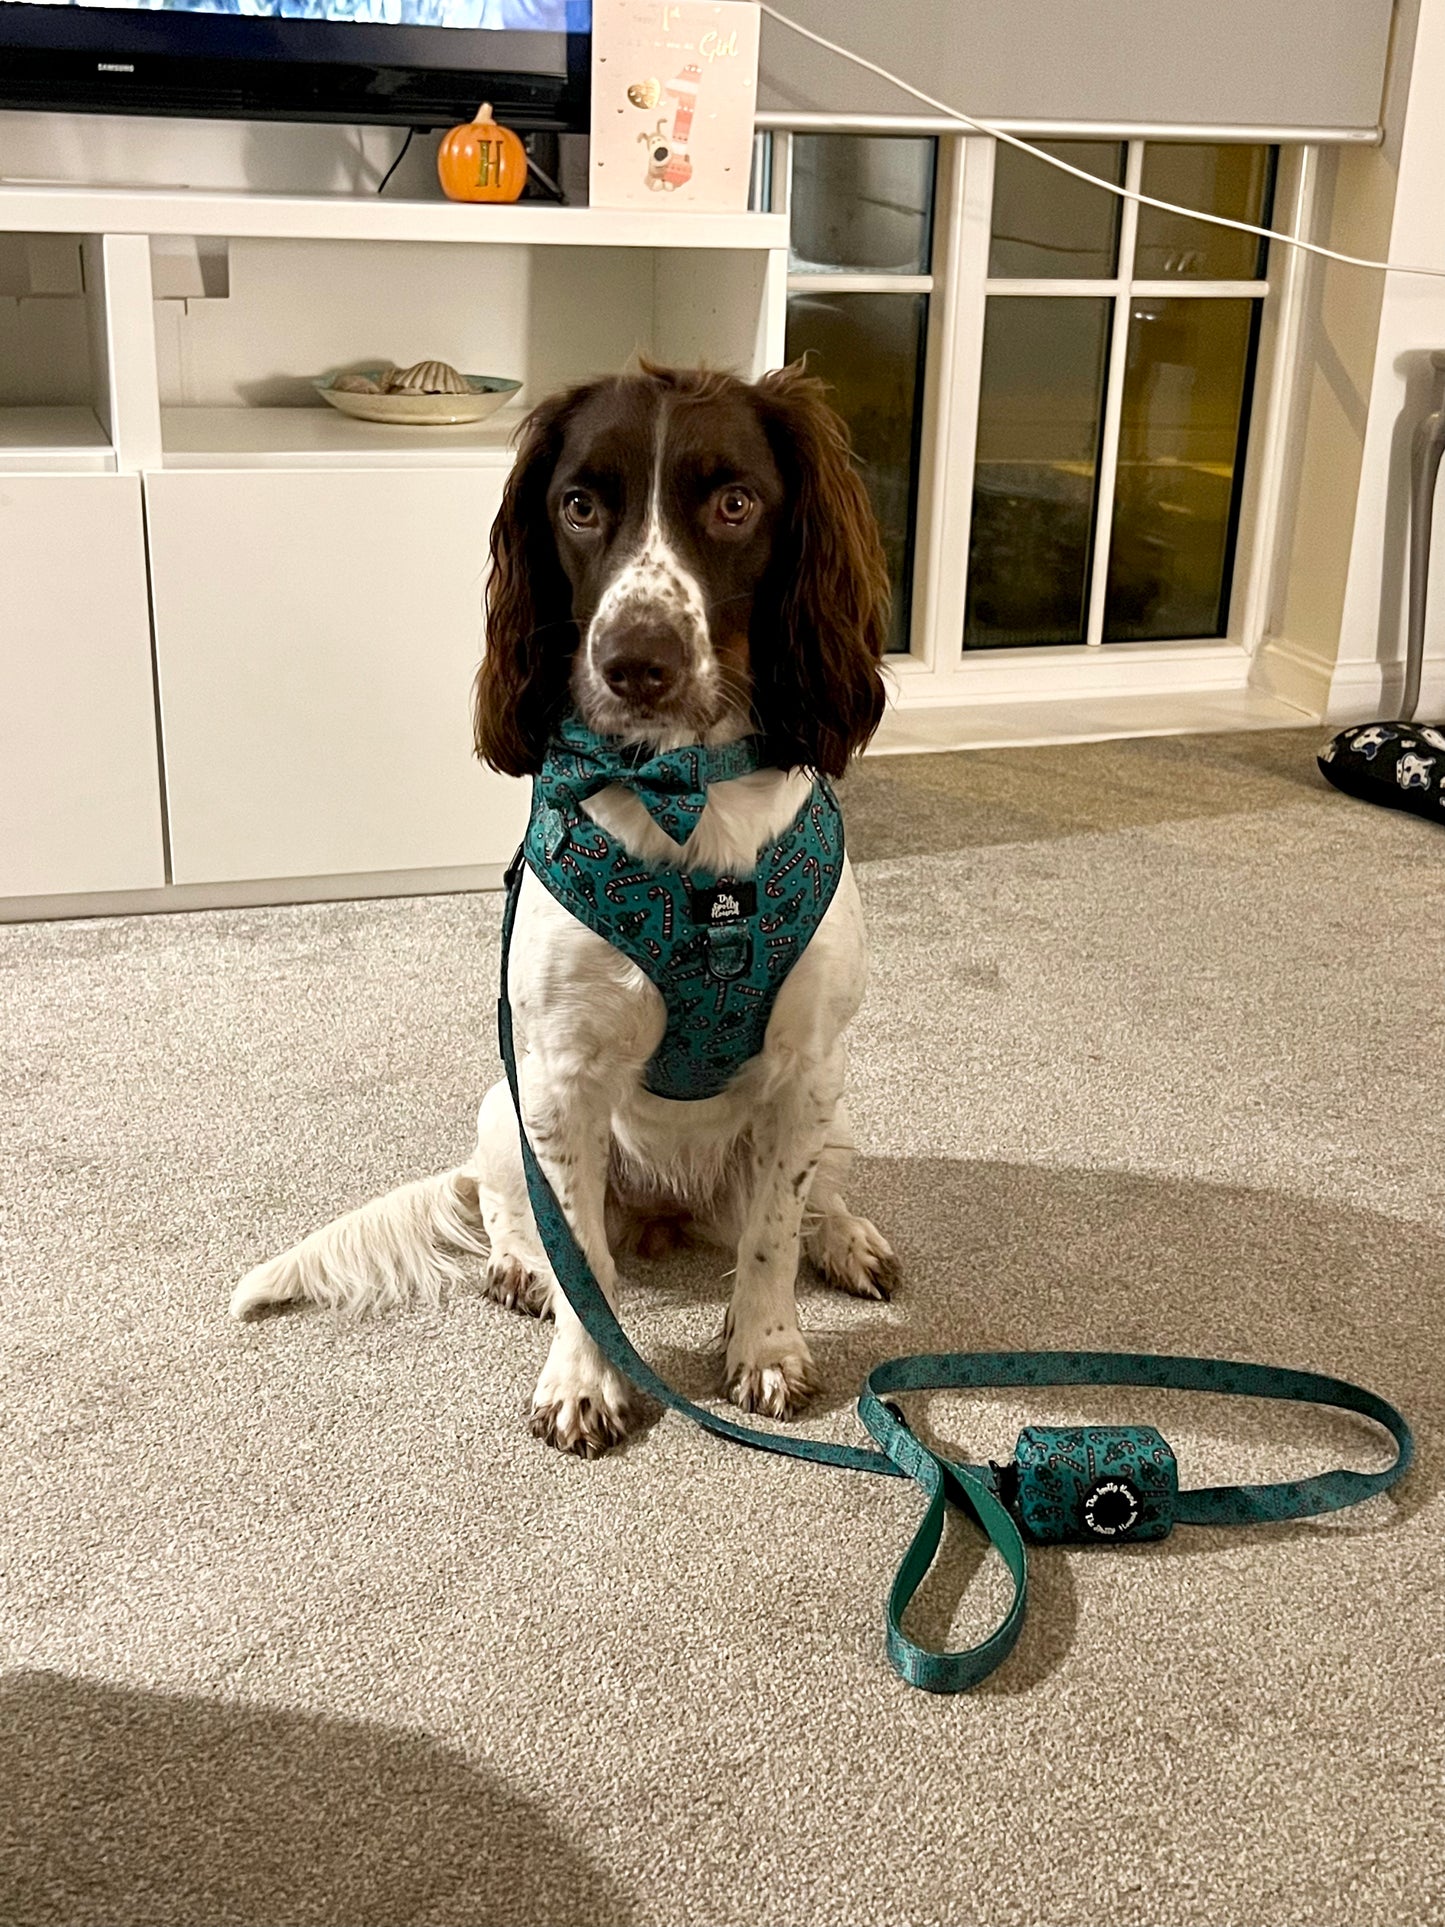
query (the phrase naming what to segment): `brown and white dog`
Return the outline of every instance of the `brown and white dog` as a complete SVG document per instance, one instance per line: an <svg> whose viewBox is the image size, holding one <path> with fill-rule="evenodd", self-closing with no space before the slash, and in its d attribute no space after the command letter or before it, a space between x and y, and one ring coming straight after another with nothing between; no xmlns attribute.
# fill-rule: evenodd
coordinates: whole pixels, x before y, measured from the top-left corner
<svg viewBox="0 0 1445 1927"><path fill-rule="evenodd" d="M538 771L555 725L572 710L594 731L662 749L761 734L767 767L709 788L707 806L685 848L671 842L633 794L614 785L592 798L588 812L642 860L743 876L800 810L815 771L838 777L882 716L887 580L876 524L821 383L790 367L757 381L644 365L641 373L583 384L540 405L528 419L492 537L486 656L474 686L476 751L492 768L521 777ZM637 966L569 914L529 872L523 878L509 968L523 1114L531 1142L603 1288L615 1302L618 1251L681 1223L736 1252L736 1280L725 1326L724 1390L744 1410L791 1417L814 1389L813 1363L794 1306L801 1248L827 1283L860 1296L886 1296L897 1274L893 1252L873 1224L851 1213L841 1191L853 1150L843 1105L843 1031L861 1002L866 954L857 886L846 868L821 925L777 997L763 1047L718 1096L680 1103L647 1092L642 1075L664 1031L663 999ZM588 1337L554 1281L532 1221L509 1088L499 1081L482 1101L472 1162L406 1186L352 1212L246 1276L230 1301L238 1319L285 1300L309 1300L343 1310L388 1309L460 1279L457 1252L484 1256L484 1290L504 1304L556 1317L556 1332L532 1402L532 1430L552 1444L591 1457L626 1434L635 1396Z"/></svg>

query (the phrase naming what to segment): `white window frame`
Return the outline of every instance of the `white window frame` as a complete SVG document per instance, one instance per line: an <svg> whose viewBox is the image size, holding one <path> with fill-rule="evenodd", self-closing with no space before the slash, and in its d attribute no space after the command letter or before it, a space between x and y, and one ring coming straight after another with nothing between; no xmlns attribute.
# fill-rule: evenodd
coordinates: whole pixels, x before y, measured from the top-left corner
<svg viewBox="0 0 1445 1927"><path fill-rule="evenodd" d="M988 276L996 142L990 137L929 130L938 142L930 274L788 273L787 290L923 293L929 296L912 587L911 648L888 658L901 707L911 708L1049 693L1090 695L1246 688L1268 615L1284 476L1290 392L1300 332L1308 256L1274 243L1264 281L1135 280L1138 203L1122 203L1117 272L1107 279L992 279ZM1109 297L1115 304L1100 448L1099 523L1092 557L1088 633L1083 643L971 650L962 647L986 301L1020 295ZM1263 301L1226 636L1158 642L1103 643L1104 608L1132 299L1150 297L1251 298ZM1284 234L1305 235L1312 219L1319 150L1288 130L1178 129L1174 138L1193 141L1240 139L1280 146L1272 225ZM1125 186L1139 188L1146 140L1162 138L1157 130L1080 128L1077 137L1127 142ZM791 207L792 136L773 132L771 206L780 212ZM868 135L920 135L920 127L903 122L868 128ZM1040 127L1023 138L1061 138L1059 129Z"/></svg>

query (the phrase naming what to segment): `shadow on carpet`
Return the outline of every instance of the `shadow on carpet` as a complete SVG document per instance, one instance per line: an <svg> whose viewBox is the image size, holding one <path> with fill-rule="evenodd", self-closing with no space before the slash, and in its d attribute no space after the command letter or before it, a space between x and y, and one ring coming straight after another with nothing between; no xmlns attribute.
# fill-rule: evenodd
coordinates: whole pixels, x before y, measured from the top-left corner
<svg viewBox="0 0 1445 1927"><path fill-rule="evenodd" d="M283 1922L300 1927L402 1927L414 1921L460 1927L582 1918L626 1924L635 1917L607 1877L581 1859L532 1803L493 1784L463 1759L419 1734L268 1708L136 1690L27 1671L0 1680L0 1783L6 1788L0 1822L0 1918L11 1927L133 1927L253 1926Z"/></svg>

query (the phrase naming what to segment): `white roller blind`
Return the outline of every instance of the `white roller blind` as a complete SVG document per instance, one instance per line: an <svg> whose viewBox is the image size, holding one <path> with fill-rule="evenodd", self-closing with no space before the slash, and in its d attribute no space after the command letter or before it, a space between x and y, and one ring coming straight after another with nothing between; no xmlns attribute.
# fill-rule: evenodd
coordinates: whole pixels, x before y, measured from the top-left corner
<svg viewBox="0 0 1445 1927"><path fill-rule="evenodd" d="M970 113L997 119L1360 130L1374 128L1379 118L1393 0L779 0L780 10ZM763 17L759 114L927 116L929 111L901 91Z"/></svg>

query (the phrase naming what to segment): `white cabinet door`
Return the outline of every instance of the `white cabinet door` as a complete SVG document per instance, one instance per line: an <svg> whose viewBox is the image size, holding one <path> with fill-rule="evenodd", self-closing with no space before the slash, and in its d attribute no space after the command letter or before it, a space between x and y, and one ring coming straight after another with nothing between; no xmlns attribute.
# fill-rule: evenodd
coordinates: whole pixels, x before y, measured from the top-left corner
<svg viewBox="0 0 1445 1927"><path fill-rule="evenodd" d="M158 675L174 881L185 884L503 863L514 850L527 814L526 784L482 771L471 751L470 686L482 645L487 542L506 472L498 466L448 470L162 471L146 476Z"/></svg>
<svg viewBox="0 0 1445 1927"><path fill-rule="evenodd" d="M146 889L164 883L163 842L140 487L136 477L112 475L0 475L0 897Z"/></svg>

